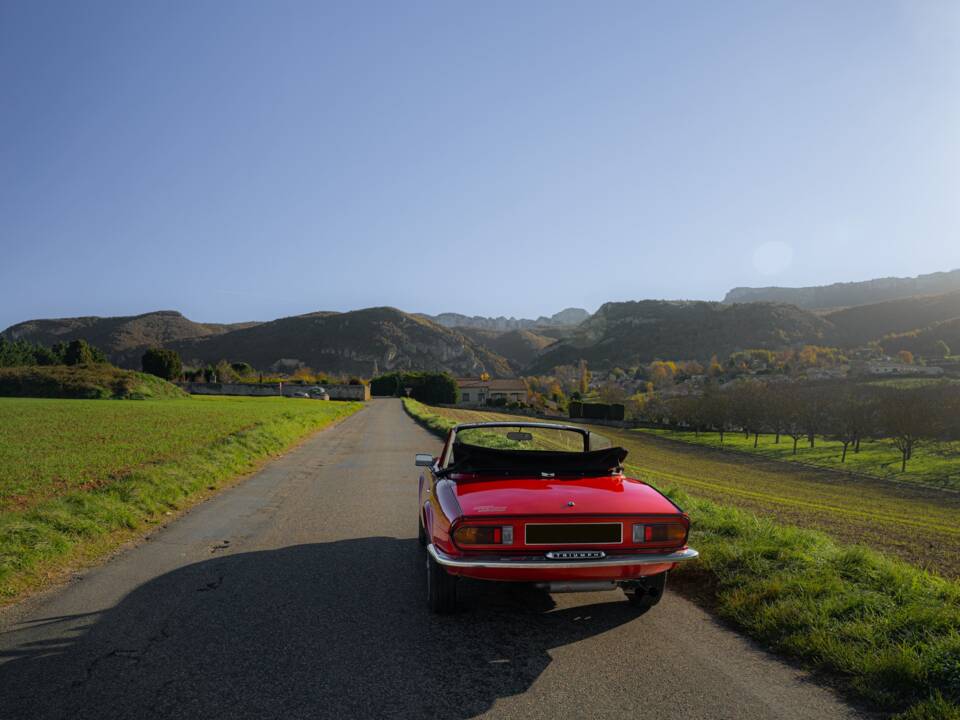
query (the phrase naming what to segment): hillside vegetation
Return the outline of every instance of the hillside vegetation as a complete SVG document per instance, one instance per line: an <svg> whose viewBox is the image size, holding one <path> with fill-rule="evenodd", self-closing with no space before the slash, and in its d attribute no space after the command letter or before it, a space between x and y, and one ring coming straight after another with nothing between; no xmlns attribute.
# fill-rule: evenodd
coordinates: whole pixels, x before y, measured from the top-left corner
<svg viewBox="0 0 960 720"><path fill-rule="evenodd" d="M502 357L509 363L514 372L518 374L533 361L542 350L555 342L554 338L541 335L529 330L513 330L502 332L465 327L461 327L456 329L477 344Z"/></svg>
<svg viewBox="0 0 960 720"><path fill-rule="evenodd" d="M762 496L772 487L763 485L763 475L786 491L804 485L811 472L786 468L774 472L761 462L737 462L705 451L683 452L683 446L605 428L602 432L629 450L627 472L664 488L691 515L691 544L702 553L699 561L674 570L674 586L690 591L713 606L717 612L776 651L798 659L812 668L829 673L849 695L866 700L885 712L903 711L902 718L955 718L960 709L960 585L865 548L842 544L823 532L780 524L795 517L780 510L756 515L749 495ZM836 488L830 499L813 492L806 504L794 506L800 514L846 496L850 514L838 514L838 525L861 522L867 527L925 515L896 502L886 517L872 495L879 486L853 483L847 488ZM407 411L427 427L441 434L456 421L510 418L491 414L433 408L406 400ZM915 536L886 527L884 532L914 543L921 554L929 557L928 544ZM932 499L928 505L933 514L942 511ZM832 483L824 476L819 485L826 490ZM712 490L698 486L698 481L714 485Z"/></svg>
<svg viewBox="0 0 960 720"><path fill-rule="evenodd" d="M176 386L153 375L117 368L107 364L72 366L35 366L0 368L0 397L32 397L90 399L165 399L186 397L185 393Z"/></svg>
<svg viewBox="0 0 960 720"><path fill-rule="evenodd" d="M659 358L708 359L714 354L724 356L744 348L774 349L800 344L822 344L833 328L830 324L818 316L791 306L760 303L724 305L720 302L648 301L606 303L590 318L578 327L571 336L554 344L535 360L528 370L535 374L545 372L558 365L572 365L585 358L592 367L627 367Z"/></svg>
<svg viewBox="0 0 960 720"><path fill-rule="evenodd" d="M219 334L250 326L256 323L241 323L232 325L199 323L192 321L175 311L157 311L135 316L113 317L85 317L32 320L8 327L2 334L10 340L25 339L32 342L50 345L77 339L82 339L104 350L112 362L120 366L136 369L140 369L140 357L146 348L163 345L179 340Z"/></svg>
<svg viewBox="0 0 960 720"><path fill-rule="evenodd" d="M827 314L825 318L833 327L832 336L833 344L848 346L860 345L873 340L879 340L889 334L906 332L924 328L939 322L960 318L960 291L940 295L913 297L846 309Z"/></svg>
<svg viewBox="0 0 960 720"><path fill-rule="evenodd" d="M98 401L0 398L0 603L41 584L67 566L99 557L130 535L191 504L255 466L258 461L286 450L301 437L361 409L361 403L300 402L283 398L237 398L195 397L159 403L112 403Z"/></svg>
<svg viewBox="0 0 960 720"><path fill-rule="evenodd" d="M178 351L186 364L202 365L224 359L243 360L262 370L292 368L303 365L335 373L346 373L372 377L386 371L431 369L450 372L455 375L477 375L485 371L496 377L510 377L513 371L506 360L454 330L393 308L381 307L342 313L316 313L280 319L226 334L169 343L168 347Z"/></svg>

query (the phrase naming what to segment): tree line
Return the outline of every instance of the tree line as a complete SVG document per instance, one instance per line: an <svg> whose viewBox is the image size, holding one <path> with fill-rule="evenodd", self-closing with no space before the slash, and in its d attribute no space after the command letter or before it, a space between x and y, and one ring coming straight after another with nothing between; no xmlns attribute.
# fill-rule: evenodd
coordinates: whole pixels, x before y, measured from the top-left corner
<svg viewBox="0 0 960 720"><path fill-rule="evenodd" d="M48 366L61 365L81 365L107 363L107 356L103 351L82 339L56 343L50 346L21 339L12 341L0 336L0 367Z"/></svg>
<svg viewBox="0 0 960 720"><path fill-rule="evenodd" d="M859 453L861 441L867 439L890 439L901 455L901 470L905 471L916 447L924 442L960 440L960 386L944 383L907 388L838 382L810 384L790 383L768 383L752 380L724 385L708 384L703 393L650 398L638 412L639 419L676 429L718 433L722 445L726 433L738 431L758 444L760 435L774 435L777 444L784 436L792 441L794 455L801 440L814 447L819 436L841 443L841 462L845 462L849 451Z"/></svg>

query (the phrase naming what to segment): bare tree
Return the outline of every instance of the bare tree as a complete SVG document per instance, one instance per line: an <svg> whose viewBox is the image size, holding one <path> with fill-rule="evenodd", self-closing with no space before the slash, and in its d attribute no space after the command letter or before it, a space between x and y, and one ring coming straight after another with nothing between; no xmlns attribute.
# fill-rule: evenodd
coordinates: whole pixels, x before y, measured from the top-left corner
<svg viewBox="0 0 960 720"><path fill-rule="evenodd" d="M901 471L905 473L907 464L912 457L913 451L920 442L935 435L936 427L935 398L928 388L918 388L907 390L886 389L880 395L879 408L880 424L884 433L890 438L901 454Z"/></svg>

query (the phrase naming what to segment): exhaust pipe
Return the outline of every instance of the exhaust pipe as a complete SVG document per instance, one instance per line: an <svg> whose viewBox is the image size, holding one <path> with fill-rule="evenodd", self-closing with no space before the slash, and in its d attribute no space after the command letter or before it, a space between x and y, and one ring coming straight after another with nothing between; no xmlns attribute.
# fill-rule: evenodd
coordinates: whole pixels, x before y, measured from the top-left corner
<svg viewBox="0 0 960 720"><path fill-rule="evenodd" d="M559 581L553 582L536 583L536 587L552 593L583 592L592 592L613 590L617 588L616 582L612 581Z"/></svg>

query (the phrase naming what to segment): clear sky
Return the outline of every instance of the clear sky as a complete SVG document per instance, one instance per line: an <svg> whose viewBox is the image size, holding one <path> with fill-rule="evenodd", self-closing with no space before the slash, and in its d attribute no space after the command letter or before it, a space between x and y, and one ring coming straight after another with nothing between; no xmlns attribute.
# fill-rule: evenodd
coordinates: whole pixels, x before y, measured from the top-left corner
<svg viewBox="0 0 960 720"><path fill-rule="evenodd" d="M0 6L0 328L30 318L177 309L199 321L234 321L389 304L409 311L534 316L574 305L594 310L606 300L661 298L720 299L732 285L815 284L960 268L960 3L951 0L738 2L195 2L3 2Z"/></svg>

